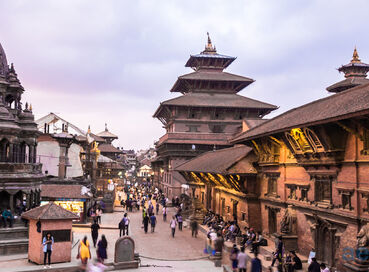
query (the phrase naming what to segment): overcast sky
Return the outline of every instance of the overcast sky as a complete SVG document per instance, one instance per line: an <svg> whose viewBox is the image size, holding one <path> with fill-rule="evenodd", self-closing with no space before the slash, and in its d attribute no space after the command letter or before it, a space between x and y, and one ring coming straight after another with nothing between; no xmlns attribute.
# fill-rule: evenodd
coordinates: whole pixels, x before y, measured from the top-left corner
<svg viewBox="0 0 369 272"><path fill-rule="evenodd" d="M280 106L270 117L297 106L328 95L324 88L344 78L335 68L349 62L356 44L361 61L369 62L369 44L368 23L369 1L340 0L292 1L230 1L171 0L165 1L124 1L64 0L60 1L18 0L0 0L0 41L7 55L9 63L13 62L19 77L26 90L22 101L31 103L37 119L53 111L84 130L90 124L94 133L102 131L106 121L111 132L120 136L115 145L136 149L147 148L165 132L160 122L152 117L160 102L179 95L168 93L177 77L191 71L184 67L189 55L201 52L204 48L208 30L219 53L238 57L226 71L253 78L255 82L239 94Z"/></svg>

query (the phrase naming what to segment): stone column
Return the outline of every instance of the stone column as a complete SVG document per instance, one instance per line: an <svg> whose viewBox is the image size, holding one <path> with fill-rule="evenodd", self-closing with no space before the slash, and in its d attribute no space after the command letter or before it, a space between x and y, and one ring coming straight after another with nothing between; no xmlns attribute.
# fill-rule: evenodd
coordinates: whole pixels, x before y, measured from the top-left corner
<svg viewBox="0 0 369 272"><path fill-rule="evenodd" d="M12 212L13 214L14 212L14 195L12 194L10 194L9 203L10 201L9 205Z"/></svg>
<svg viewBox="0 0 369 272"><path fill-rule="evenodd" d="M14 145L15 144L11 143L9 145L9 160L10 162L14 162L14 152L13 147L14 149Z"/></svg>

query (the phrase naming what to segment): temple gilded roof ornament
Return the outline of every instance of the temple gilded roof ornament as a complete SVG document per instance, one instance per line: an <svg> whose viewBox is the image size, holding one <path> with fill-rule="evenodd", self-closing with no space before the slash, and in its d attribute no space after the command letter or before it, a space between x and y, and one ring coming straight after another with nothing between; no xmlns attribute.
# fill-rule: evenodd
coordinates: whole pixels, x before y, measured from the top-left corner
<svg viewBox="0 0 369 272"><path fill-rule="evenodd" d="M355 46L353 54L353 59L352 57L351 63L361 63L361 59L360 61L358 53L356 47L357 46Z"/></svg>
<svg viewBox="0 0 369 272"><path fill-rule="evenodd" d="M87 134L90 134L91 132L90 126L89 124Z"/></svg>
<svg viewBox="0 0 369 272"><path fill-rule="evenodd" d="M203 53L213 54L216 54L216 47L212 45L212 42L210 37L209 32L207 32L208 40L207 39L207 44L205 46L205 51L204 49Z"/></svg>

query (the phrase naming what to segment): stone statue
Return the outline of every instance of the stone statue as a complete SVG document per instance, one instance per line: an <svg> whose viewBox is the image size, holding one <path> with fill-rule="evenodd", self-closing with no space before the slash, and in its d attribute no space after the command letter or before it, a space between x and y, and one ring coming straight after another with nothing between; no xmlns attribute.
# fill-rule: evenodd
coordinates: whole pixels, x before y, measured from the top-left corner
<svg viewBox="0 0 369 272"><path fill-rule="evenodd" d="M357 243L358 247L368 247L369 245L369 224L367 224L362 227L357 235Z"/></svg>
<svg viewBox="0 0 369 272"><path fill-rule="evenodd" d="M295 230L296 217L294 212L292 208L292 205L288 205L287 209L286 209L281 221L281 227L280 229L281 233L288 234L292 234Z"/></svg>

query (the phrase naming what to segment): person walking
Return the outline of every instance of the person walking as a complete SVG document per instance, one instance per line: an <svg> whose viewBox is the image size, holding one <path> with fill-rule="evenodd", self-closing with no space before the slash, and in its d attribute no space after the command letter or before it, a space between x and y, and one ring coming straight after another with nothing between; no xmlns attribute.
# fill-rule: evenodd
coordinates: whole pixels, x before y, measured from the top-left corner
<svg viewBox="0 0 369 272"><path fill-rule="evenodd" d="M99 224L101 224L101 219L102 211L100 207L101 206L98 206L95 213L96 213L96 217L98 225Z"/></svg>
<svg viewBox="0 0 369 272"><path fill-rule="evenodd" d="M175 232L176 227L177 223L175 216L173 216L170 222L170 226L173 239L174 238Z"/></svg>
<svg viewBox="0 0 369 272"><path fill-rule="evenodd" d="M104 263L104 260L107 259L107 241L105 235L102 235L100 240L97 245L98 246L97 251L97 256L100 262L103 263Z"/></svg>
<svg viewBox="0 0 369 272"><path fill-rule="evenodd" d="M254 253L254 257L255 256L251 261L251 272L262 272L262 265L260 260L257 256L259 255L256 253Z"/></svg>
<svg viewBox="0 0 369 272"><path fill-rule="evenodd" d="M156 217L154 213L152 213L150 217L151 229L152 234L155 230L156 222Z"/></svg>
<svg viewBox="0 0 369 272"><path fill-rule="evenodd" d="M130 218L129 218L127 213L125 213L124 216L124 223L123 236L126 235L128 236L129 235L128 232L130 222Z"/></svg>
<svg viewBox="0 0 369 272"><path fill-rule="evenodd" d="M238 259L237 259L239 251L236 245L237 244L234 244L230 255L230 259L232 264L232 271L236 272L237 271L238 263Z"/></svg>
<svg viewBox="0 0 369 272"><path fill-rule="evenodd" d="M164 204L163 210L162 208L163 214L163 221L166 222L167 216L167 208Z"/></svg>
<svg viewBox="0 0 369 272"><path fill-rule="evenodd" d="M177 215L178 227L181 232L182 230L183 223L183 219L181 215L181 214L179 214Z"/></svg>
<svg viewBox="0 0 369 272"><path fill-rule="evenodd" d="M330 272L329 268L327 267L326 267L325 263L321 263L320 266L321 272Z"/></svg>
<svg viewBox="0 0 369 272"><path fill-rule="evenodd" d="M148 226L150 219L146 213L144 219L143 217L143 222L145 234L148 232Z"/></svg>
<svg viewBox="0 0 369 272"><path fill-rule="evenodd" d="M43 244L44 260L44 268L52 268L51 267L51 262L52 246L54 243L54 239L51 235L51 233L47 233L45 237L43 239L42 246ZM46 258L48 262L48 266L46 267Z"/></svg>
<svg viewBox="0 0 369 272"><path fill-rule="evenodd" d="M91 258L90 245L86 235L81 242L80 240L80 243L78 247L78 253L77 258L79 258L81 259L82 269L85 269L89 258L90 260Z"/></svg>
<svg viewBox="0 0 369 272"><path fill-rule="evenodd" d="M98 225L97 220L96 218L91 226L91 235L93 240L93 244L96 249L96 245L98 237L98 232L100 228L99 223Z"/></svg>
<svg viewBox="0 0 369 272"><path fill-rule="evenodd" d="M159 209L160 207L158 199L156 202L156 212L157 216L159 213Z"/></svg>
<svg viewBox="0 0 369 272"><path fill-rule="evenodd" d="M245 252L245 246L241 247L241 252L237 255L238 265L238 272L246 272L247 265L247 261L248 257L246 253Z"/></svg>
<svg viewBox="0 0 369 272"><path fill-rule="evenodd" d="M198 223L194 218L191 220L190 227L191 225L192 237L193 237L197 238L198 230Z"/></svg>

